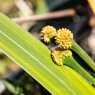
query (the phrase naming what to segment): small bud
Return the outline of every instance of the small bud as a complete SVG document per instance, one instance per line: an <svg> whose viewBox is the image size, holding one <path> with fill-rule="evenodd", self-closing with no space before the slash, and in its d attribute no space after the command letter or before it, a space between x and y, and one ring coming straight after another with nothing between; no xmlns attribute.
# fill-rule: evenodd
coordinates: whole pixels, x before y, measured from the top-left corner
<svg viewBox="0 0 95 95"><path fill-rule="evenodd" d="M65 61L65 58L71 57L72 56L72 52L69 50L60 51L58 50L53 50L51 54L53 61L58 65L62 66L63 64L64 59Z"/></svg>
<svg viewBox="0 0 95 95"><path fill-rule="evenodd" d="M53 50L55 51L52 51L51 55L54 62L58 65L63 65L63 51Z"/></svg>
<svg viewBox="0 0 95 95"><path fill-rule="evenodd" d="M46 26L42 29L41 34L41 36L44 42L46 43L50 43L50 39L54 37L56 34L56 29L52 26L48 26L50 25Z"/></svg>
<svg viewBox="0 0 95 95"><path fill-rule="evenodd" d="M56 38L56 43L60 45L59 46L63 48L64 49L70 49L72 46L73 35L69 29L63 28L61 30L60 28L57 32L56 36L55 40Z"/></svg>

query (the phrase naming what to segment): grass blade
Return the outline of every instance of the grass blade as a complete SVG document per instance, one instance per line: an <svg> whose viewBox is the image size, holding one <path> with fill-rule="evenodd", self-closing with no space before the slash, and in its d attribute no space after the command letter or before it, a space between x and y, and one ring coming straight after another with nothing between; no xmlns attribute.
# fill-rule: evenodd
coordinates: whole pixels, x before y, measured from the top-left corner
<svg viewBox="0 0 95 95"><path fill-rule="evenodd" d="M54 95L95 95L95 91L93 87L83 78L73 70L66 66L58 66L54 64L52 60L50 55L51 53L46 46L42 44L39 40L36 39L31 35L27 32L26 32L17 25L14 23L12 21L2 14L0 14L0 49L8 56L13 60L29 74L35 79L42 85L51 93Z"/></svg>

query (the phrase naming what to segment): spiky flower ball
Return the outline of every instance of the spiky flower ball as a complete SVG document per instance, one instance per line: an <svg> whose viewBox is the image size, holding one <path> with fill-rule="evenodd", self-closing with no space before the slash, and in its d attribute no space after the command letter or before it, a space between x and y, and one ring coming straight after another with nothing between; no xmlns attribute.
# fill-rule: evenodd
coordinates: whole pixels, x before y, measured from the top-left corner
<svg viewBox="0 0 95 95"><path fill-rule="evenodd" d="M56 43L60 45L59 46L63 48L64 49L70 49L72 45L73 35L69 29L63 28L61 30L60 28L57 32L56 36L55 40L56 38Z"/></svg>
<svg viewBox="0 0 95 95"><path fill-rule="evenodd" d="M63 65L63 51L53 50L51 54L53 61L58 65Z"/></svg>
<svg viewBox="0 0 95 95"><path fill-rule="evenodd" d="M62 66L63 64L64 59L65 61L65 58L71 57L72 56L72 52L69 50L60 51L58 50L53 50L51 54L53 61L58 65Z"/></svg>
<svg viewBox="0 0 95 95"><path fill-rule="evenodd" d="M41 32L41 36L44 42L46 43L50 43L50 39L53 38L56 34L56 29L52 26L48 26L50 25L43 27Z"/></svg>

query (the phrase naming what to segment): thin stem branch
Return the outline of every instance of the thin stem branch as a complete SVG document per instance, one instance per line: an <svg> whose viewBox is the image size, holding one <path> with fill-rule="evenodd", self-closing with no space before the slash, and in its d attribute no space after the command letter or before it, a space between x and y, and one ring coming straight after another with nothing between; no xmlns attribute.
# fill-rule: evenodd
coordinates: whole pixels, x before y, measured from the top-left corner
<svg viewBox="0 0 95 95"><path fill-rule="evenodd" d="M75 14L75 10L73 9L67 9L62 11L52 12L48 13L39 15L35 15L24 17L14 18L13 20L18 23L25 23L31 21L36 21L43 20L52 19L64 17L69 16L74 16Z"/></svg>
<svg viewBox="0 0 95 95"><path fill-rule="evenodd" d="M73 42L72 50L78 54L87 64L91 67L94 72L95 72L95 63L94 62L84 50L74 41Z"/></svg>
<svg viewBox="0 0 95 95"><path fill-rule="evenodd" d="M95 80L94 77L89 74L90 73L86 71L73 57L69 57L71 58L66 58L63 62L63 64L68 66L75 70L77 72L86 79L89 83L94 84L95 84Z"/></svg>

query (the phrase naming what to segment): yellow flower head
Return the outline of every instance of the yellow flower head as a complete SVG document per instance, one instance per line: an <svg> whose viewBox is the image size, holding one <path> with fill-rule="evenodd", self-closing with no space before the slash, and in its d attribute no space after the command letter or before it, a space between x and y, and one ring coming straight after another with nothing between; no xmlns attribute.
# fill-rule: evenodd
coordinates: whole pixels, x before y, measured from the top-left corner
<svg viewBox="0 0 95 95"><path fill-rule="evenodd" d="M65 58L71 57L72 56L72 52L69 50L60 51L58 50L53 50L51 54L53 61L58 65L62 66L63 64L64 59L65 61Z"/></svg>
<svg viewBox="0 0 95 95"><path fill-rule="evenodd" d="M64 49L70 49L72 45L73 35L69 29L63 28L61 30L60 28L57 32L56 36L55 40L56 38L56 43L60 45L59 46L63 48Z"/></svg>
<svg viewBox="0 0 95 95"><path fill-rule="evenodd" d="M61 51L56 50L52 51L51 55L54 62L58 65L63 65L63 52Z"/></svg>
<svg viewBox="0 0 95 95"><path fill-rule="evenodd" d="M43 27L41 32L41 36L43 40L45 43L49 43L51 38L53 38L56 34L56 29L52 26L48 26L50 25Z"/></svg>

